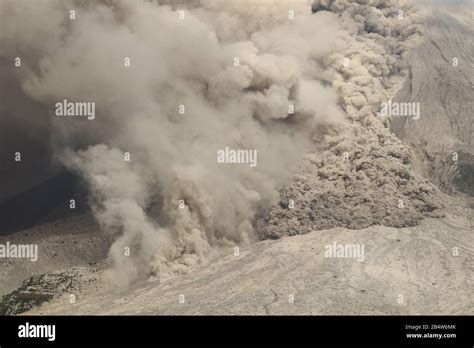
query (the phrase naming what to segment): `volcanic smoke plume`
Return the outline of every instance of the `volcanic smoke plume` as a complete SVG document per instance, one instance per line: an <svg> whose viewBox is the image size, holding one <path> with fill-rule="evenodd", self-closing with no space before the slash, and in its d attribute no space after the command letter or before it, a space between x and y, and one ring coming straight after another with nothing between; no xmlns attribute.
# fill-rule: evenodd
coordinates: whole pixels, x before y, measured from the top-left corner
<svg viewBox="0 0 474 348"><path fill-rule="evenodd" d="M83 177L91 193L91 206L103 229L115 239L109 254L121 282L172 271L181 272L204 260L214 247L249 243L260 238L271 238L334 226L363 227L373 224L409 225L438 210L433 186L420 182L410 173L410 153L388 130L388 120L377 116L379 105L390 97L404 73L403 61L407 52L420 36L422 15L403 0L333 0L301 1L267 0L133 1L0 0L2 19L0 38L2 60L22 57L22 68L15 72L1 72L23 90L20 97L4 101L8 106L34 102L40 107L27 126L47 128L51 143L51 156ZM96 119L55 117L55 104L64 100L95 103ZM216 152L226 148L258 151L258 165L253 168L244 164L224 164L216 162ZM284 203L293 198L297 209L289 210ZM406 209L397 209L401 199ZM332 209L344 201L344 208ZM131 256L123 256L128 247Z"/></svg>

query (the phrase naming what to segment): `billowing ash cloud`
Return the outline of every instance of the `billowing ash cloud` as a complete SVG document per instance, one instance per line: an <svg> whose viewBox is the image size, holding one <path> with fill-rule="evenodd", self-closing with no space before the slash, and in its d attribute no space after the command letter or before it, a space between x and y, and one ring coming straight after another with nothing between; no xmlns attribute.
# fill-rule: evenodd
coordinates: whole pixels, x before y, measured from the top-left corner
<svg viewBox="0 0 474 348"><path fill-rule="evenodd" d="M282 202L275 206L259 221L259 233L264 238L275 238L339 226L354 228L362 228L377 224L400 227L414 225L425 216L442 216L441 205L436 196L436 189L430 184L416 178L410 168L410 151L389 130L389 119L380 116L381 104L388 101L399 87L404 76L404 61L410 48L418 43L421 36L423 15L407 2L391 0L315 0L311 10L317 14L330 13L338 15L338 21L349 33L344 38L343 49L330 54L323 59L323 76L331 83L340 97L340 103L348 118L349 125L336 129L326 128L329 134L314 140L320 150L309 155L299 164L295 181L281 190ZM288 208L291 201L294 207Z"/></svg>
<svg viewBox="0 0 474 348"><path fill-rule="evenodd" d="M355 147L365 156L369 149L380 148L396 157L398 171L405 173L408 153L389 133L384 123L375 117L375 107L390 94L404 54L418 34L418 15L401 1L315 1L312 6L306 1L229 1L207 0L189 2L169 1L58 1L2 0L2 26L0 42L5 51L2 55L24 57L21 72L14 74L26 95L50 111L55 154L65 165L83 176L93 192L92 205L100 224L116 238L110 254L124 283L141 276L184 270L202 261L215 246L245 244L257 239L255 218L279 202L279 188L290 180L292 167L308 153L315 157L339 156L342 151ZM96 118L92 121L54 116L54 104L64 100L96 102ZM258 166L217 163L216 152L225 148L257 150ZM75 10L76 19L69 19L70 10ZM124 153L130 153L130 161L124 161ZM130 58L130 67L123 66L126 58ZM351 62L347 67L342 62L345 57ZM130 248L130 256L124 256L125 248ZM403 8L403 19L397 17Z"/></svg>

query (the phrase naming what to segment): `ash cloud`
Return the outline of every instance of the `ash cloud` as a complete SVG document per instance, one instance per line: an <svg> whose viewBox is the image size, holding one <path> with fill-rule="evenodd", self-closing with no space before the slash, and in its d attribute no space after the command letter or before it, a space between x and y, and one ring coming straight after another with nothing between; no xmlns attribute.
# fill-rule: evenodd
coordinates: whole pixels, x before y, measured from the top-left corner
<svg viewBox="0 0 474 348"><path fill-rule="evenodd" d="M330 81L340 98L340 103L349 121L342 127L319 128L323 134L315 140L318 150L305 157L299 164L294 181L281 189L281 201L259 220L259 233L262 238L276 238L340 226L357 229L379 224L398 227L413 226L426 216L438 217L443 215L437 188L416 175L411 169L412 152L389 131L390 118L379 117L380 105L390 99L400 86L406 75L405 61L411 48L418 44L423 34L422 27L425 13L414 7L409 2L392 0L380 1L315 0L311 10L317 14L330 13L336 14L341 25L349 33L344 38L344 48L328 55L323 61L323 77ZM294 209L287 208L290 201L294 201Z"/></svg>
<svg viewBox="0 0 474 348"><path fill-rule="evenodd" d="M6 56L26 56L25 64L15 78L28 98L50 110L56 102L66 99L96 103L96 118L93 122L55 119L51 123L54 156L66 166L82 175L92 191L91 204L102 227L116 239L109 255L116 268L119 281L126 284L137 278L184 271L206 259L215 247L249 243L263 236L272 237L287 233L272 218L283 213L277 209L282 185L290 185L295 164L299 176L311 176L314 163L328 173L306 190L311 194L328 184L328 192L341 192L341 179L346 169L337 162L342 152L356 150L360 168L365 158L374 175L386 175L393 186L400 179L406 180L411 191L419 189L407 166L409 153L389 132L385 122L376 117L375 107L390 94L402 72L404 55L419 34L419 14L403 1L315 1L312 6L306 1L231 1L206 0L189 2L163 1L50 1L1 0L4 21L0 41ZM258 150L258 167L223 165L216 162L216 151L227 148ZM426 202L422 200L411 209L413 222L422 215ZM399 194L391 185L388 197L377 197L384 203ZM256 221L268 212L266 226L257 230ZM76 10L77 19L69 20L70 9ZM124 67L124 57L130 57L131 67ZM130 152L131 162L124 162L124 152ZM342 66L342 58L350 58L349 67ZM295 114L288 114L289 105L295 105ZM396 17L400 9L404 10L404 19ZM179 114L179 105L185 105L185 114ZM288 19L289 10L294 11L295 19ZM184 10L185 18L179 19L179 10ZM310 197L302 192L301 203ZM294 216L288 216L288 223L295 222ZM239 67L233 66L236 56L239 60ZM130 248L130 256L123 255L126 248Z"/></svg>

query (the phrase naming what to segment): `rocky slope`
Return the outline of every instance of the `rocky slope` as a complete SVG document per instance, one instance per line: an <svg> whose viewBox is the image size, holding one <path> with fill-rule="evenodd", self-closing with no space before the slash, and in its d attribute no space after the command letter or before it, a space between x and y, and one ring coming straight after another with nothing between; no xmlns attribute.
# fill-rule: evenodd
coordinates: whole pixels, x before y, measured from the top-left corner
<svg viewBox="0 0 474 348"><path fill-rule="evenodd" d="M100 231L99 227L90 213L78 213L67 216L6 236L0 236L0 244L38 244L38 259L34 263L30 259L0 258L0 295L6 294L20 286L23 281L33 276L39 275L68 267L83 266L100 261L105 260L111 241Z"/></svg>
<svg viewBox="0 0 474 348"><path fill-rule="evenodd" d="M473 270L474 256L474 236L466 221L451 217L444 219L425 219L419 226L406 228L394 228L375 226L360 230L349 230L341 228L313 232L308 234L282 238L276 241L263 241L241 249L239 256L235 256L233 249L222 250L220 256L185 276L136 285L128 289L102 290L87 293L75 304L70 304L66 295L27 313L32 314L195 314L358 314L469 314L474 312L472 293L474 286ZM325 246L334 243L359 243L365 245L365 260L360 262L352 258L325 258ZM459 255L453 256L453 247L458 247ZM400 295L404 296L399 304Z"/></svg>
<svg viewBox="0 0 474 348"><path fill-rule="evenodd" d="M451 193L459 191L474 195L474 62L473 58L474 46L473 40L474 30L472 12L459 10L449 12L438 10L434 11L425 24L425 33L423 42L412 52L409 58L410 74L403 87L397 94L393 101L418 102L421 106L421 117L417 120L404 117L392 119L392 130L413 149L414 158L413 162L415 170L433 182L444 191Z"/></svg>

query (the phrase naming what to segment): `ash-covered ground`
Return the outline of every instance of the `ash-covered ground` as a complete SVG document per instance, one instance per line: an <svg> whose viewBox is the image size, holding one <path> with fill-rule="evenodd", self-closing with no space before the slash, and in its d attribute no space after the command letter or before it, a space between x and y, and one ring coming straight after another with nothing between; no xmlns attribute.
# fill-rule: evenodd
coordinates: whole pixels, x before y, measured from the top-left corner
<svg viewBox="0 0 474 348"><path fill-rule="evenodd" d="M92 5L82 1L0 1L0 9L5 16L0 33L1 80L2 174L0 244L38 244L38 260L1 258L1 313L176 314L473 314L473 260L473 117L472 6L463 2L452 7L398 0L349 1L218 0L141 2L103 1ZM57 117L53 106L64 99L96 102L94 119ZM215 153L227 148L257 150L258 163L221 163ZM21 57L22 65L15 68L10 57ZM19 163L11 160L18 151L24 156ZM78 18L69 18L73 7ZM27 26L19 33L18 22ZM78 205L71 209L70 198Z"/></svg>

